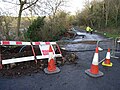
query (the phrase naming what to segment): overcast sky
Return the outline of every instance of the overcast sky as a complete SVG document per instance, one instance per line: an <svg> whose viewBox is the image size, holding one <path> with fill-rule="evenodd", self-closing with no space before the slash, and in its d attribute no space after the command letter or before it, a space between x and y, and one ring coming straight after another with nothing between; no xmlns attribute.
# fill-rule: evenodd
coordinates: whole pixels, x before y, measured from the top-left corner
<svg viewBox="0 0 120 90"><path fill-rule="evenodd" d="M79 10L81 11L84 7L85 1L92 1L90 0L69 0L69 1L68 5L71 7L68 7L67 11L69 11L73 14L75 14L76 11Z"/></svg>
<svg viewBox="0 0 120 90"><path fill-rule="evenodd" d="M79 10L81 11L84 7L84 4L86 0L68 0L69 2L67 4L68 7L65 8L66 11L71 12L71 14L75 14L76 11ZM9 13L11 13L13 15L17 14L17 9L20 9L18 8L17 8L15 4L13 4L2 2L2 0L0 0L0 8L3 8L1 9L5 11L3 12L9 11ZM19 1L17 0L13 0L13 1L17 2L15 1ZM8 1L12 1L12 0L8 0ZM90 1L92 0L87 0Z"/></svg>

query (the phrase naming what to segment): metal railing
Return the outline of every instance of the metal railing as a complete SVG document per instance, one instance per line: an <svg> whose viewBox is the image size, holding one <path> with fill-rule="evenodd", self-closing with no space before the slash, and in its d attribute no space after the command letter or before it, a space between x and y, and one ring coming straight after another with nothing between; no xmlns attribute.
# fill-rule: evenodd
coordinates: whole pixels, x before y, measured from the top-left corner
<svg viewBox="0 0 120 90"><path fill-rule="evenodd" d="M112 51L112 56L110 57L116 58L120 58L116 56L116 53L120 53L120 37L116 37L114 41L114 47Z"/></svg>

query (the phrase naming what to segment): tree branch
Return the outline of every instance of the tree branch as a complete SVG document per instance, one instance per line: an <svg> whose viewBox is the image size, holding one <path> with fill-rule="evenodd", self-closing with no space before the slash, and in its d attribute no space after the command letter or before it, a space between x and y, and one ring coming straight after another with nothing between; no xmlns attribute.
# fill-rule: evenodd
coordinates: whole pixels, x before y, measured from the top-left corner
<svg viewBox="0 0 120 90"><path fill-rule="evenodd" d="M21 0L18 1L21 3Z"/></svg>
<svg viewBox="0 0 120 90"><path fill-rule="evenodd" d="M56 13L56 12L58 8L62 2L61 1L56 5L54 13Z"/></svg>
<svg viewBox="0 0 120 90"><path fill-rule="evenodd" d="M30 7L38 2L38 0L37 0L28 6L22 9L23 10L24 10Z"/></svg>

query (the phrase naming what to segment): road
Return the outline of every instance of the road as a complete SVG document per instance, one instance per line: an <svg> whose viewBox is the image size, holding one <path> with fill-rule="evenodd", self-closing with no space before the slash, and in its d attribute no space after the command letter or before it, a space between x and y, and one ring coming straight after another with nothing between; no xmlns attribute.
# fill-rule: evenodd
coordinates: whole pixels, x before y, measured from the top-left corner
<svg viewBox="0 0 120 90"><path fill-rule="evenodd" d="M111 63L112 61L113 65L112 67L105 67L101 65L101 62L99 65L99 70L104 73L104 76L97 78L93 78L85 74L85 70L90 68L92 60L93 60L93 56L95 52L94 50L96 46L96 44L93 44L77 43L75 44L68 44L64 46L67 50L75 51L78 57L77 64L73 64L65 65L59 67L61 71L60 73L56 74L49 75L45 74L42 70L41 72L29 75L17 77L0 77L0 90L120 90L120 57L119 59L111 58ZM99 51L99 61L105 58L106 52L107 52L106 49L102 51ZM91 39L101 40L105 39L105 38L96 34L92 34L94 35L88 35L92 38ZM100 46L105 48L112 47L112 44L108 43L105 41L106 42L101 42ZM85 51L79 51L82 49L87 51ZM80 39L79 36L75 37ZM73 42L75 41L77 39L74 39ZM90 51L88 51L87 50L90 49ZM88 38L87 35L86 38Z"/></svg>

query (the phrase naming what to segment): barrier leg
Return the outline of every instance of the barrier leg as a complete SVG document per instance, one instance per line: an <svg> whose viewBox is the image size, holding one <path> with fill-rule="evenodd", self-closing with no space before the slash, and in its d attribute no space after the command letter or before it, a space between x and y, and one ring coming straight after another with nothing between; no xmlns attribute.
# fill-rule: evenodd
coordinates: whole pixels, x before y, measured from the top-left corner
<svg viewBox="0 0 120 90"><path fill-rule="evenodd" d="M57 47L61 55L63 54L62 53L58 44L56 44ZM62 55L62 62L63 64L65 60L65 59Z"/></svg>
<svg viewBox="0 0 120 90"><path fill-rule="evenodd" d="M34 57L36 65L37 64L37 60L36 56L33 45L32 44L31 42L31 46Z"/></svg>
<svg viewBox="0 0 120 90"><path fill-rule="evenodd" d="M114 58L119 59L117 58L120 58L115 56L115 52L117 44L117 37L114 42L114 45L112 49L111 57Z"/></svg>
<svg viewBox="0 0 120 90"><path fill-rule="evenodd" d="M1 45L0 47L0 69L2 69L2 63L1 52Z"/></svg>

